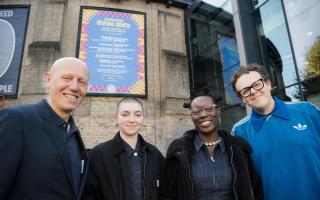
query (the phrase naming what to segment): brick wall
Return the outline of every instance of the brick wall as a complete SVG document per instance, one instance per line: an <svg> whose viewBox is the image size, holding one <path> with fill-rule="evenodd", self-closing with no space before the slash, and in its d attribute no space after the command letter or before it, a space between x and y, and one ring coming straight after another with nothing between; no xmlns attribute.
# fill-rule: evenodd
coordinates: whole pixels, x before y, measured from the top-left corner
<svg viewBox="0 0 320 200"><path fill-rule="evenodd" d="M114 8L145 12L147 20L147 72L148 98L142 100L146 111L146 118L142 133L146 140L156 145L164 153L172 139L178 137L186 130L193 127L187 110L182 107L183 103L189 101L189 80L184 33L184 13L182 9L172 7L168 8L164 4L152 3L140 0L117 1L103 0L0 0L0 5L31 5L29 20L20 79L19 95L17 99L8 99L4 102L6 107L15 104L34 103L46 96L46 91L43 86L43 75L57 58L75 55L80 6L92 6ZM87 97L81 106L75 111L74 116L79 127L87 147L91 148L97 144L113 137L117 129L112 118L119 97Z"/></svg>

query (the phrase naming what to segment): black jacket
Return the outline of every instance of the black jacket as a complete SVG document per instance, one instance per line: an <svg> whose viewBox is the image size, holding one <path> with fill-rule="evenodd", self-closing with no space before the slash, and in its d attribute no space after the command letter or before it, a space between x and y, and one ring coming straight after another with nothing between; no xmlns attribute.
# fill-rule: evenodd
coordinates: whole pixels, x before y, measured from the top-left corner
<svg viewBox="0 0 320 200"><path fill-rule="evenodd" d="M118 132L113 139L98 145L89 152L89 158L90 162L87 182L82 196L82 200L131 200L133 195L131 189L128 165L128 160L124 145L124 141L120 138L120 134ZM144 172L143 180L144 196L144 200L159 200L159 179L163 160L163 156L156 147L144 141L142 137L139 135L140 140L144 146L143 152L144 166L143 172Z"/></svg>
<svg viewBox="0 0 320 200"><path fill-rule="evenodd" d="M79 140L81 156L84 161L83 169L83 174L81 178L81 184L77 194L72 183L72 174L65 137L62 133L57 114L51 108L44 99L37 104L16 106L1 110L0 111L0 200L79 200L85 181L88 167L87 156L85 151L85 147L79 134L76 134Z"/></svg>
<svg viewBox="0 0 320 200"><path fill-rule="evenodd" d="M197 131L195 130L189 130L182 137L173 141L169 147L165 161L162 178L162 185L160 193L160 200L195 200L195 189L193 185L191 165L192 157L195 151L194 142L194 138ZM262 199L263 195L261 181L253 168L249 154L252 152L251 148L245 141L238 137L232 136L224 131L219 131L219 134L223 139L226 145L226 151L230 157L230 161L233 172L233 187L234 199L239 200L249 200Z"/></svg>

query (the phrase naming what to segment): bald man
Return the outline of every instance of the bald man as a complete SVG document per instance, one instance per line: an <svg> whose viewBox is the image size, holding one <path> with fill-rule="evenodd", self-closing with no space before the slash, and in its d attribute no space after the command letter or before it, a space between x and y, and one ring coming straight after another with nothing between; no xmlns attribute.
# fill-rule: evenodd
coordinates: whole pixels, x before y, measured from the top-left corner
<svg viewBox="0 0 320 200"><path fill-rule="evenodd" d="M89 73L88 69L85 63L76 58L66 57L56 61L51 68L45 75L45 79L49 93L48 98L43 100L36 104L14 106L0 111L0 200L79 200L86 177L87 169L87 157L80 133L71 115L71 114L82 102L86 94L88 85Z"/></svg>

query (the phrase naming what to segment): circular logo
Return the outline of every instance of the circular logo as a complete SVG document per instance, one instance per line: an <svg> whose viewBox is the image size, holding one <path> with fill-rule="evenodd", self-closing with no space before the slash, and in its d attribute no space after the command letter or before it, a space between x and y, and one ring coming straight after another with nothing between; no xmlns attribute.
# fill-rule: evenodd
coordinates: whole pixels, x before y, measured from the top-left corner
<svg viewBox="0 0 320 200"><path fill-rule="evenodd" d="M110 93L116 93L116 86L112 84L108 84L110 85L107 85L107 91Z"/></svg>
<svg viewBox="0 0 320 200"><path fill-rule="evenodd" d="M15 48L15 34L14 30L12 26L8 21L1 19L0 20L0 46L0 78L6 73L11 63L13 56Z"/></svg>

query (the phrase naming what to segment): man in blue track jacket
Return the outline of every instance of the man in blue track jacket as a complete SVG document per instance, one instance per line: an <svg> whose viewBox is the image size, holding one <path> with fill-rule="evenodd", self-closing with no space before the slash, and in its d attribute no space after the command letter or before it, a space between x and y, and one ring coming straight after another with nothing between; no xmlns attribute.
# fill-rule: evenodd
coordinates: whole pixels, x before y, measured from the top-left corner
<svg viewBox="0 0 320 200"><path fill-rule="evenodd" d="M284 102L271 95L271 83L267 73L262 65L252 64L244 67L240 67L234 74L231 83L235 91L247 106L252 107L252 114L242 119L234 125L232 132L233 134L244 138L253 147L253 152L251 156L255 167L262 179L264 190L265 200L315 200L320 198L320 110L313 104L306 102L289 103Z"/></svg>

